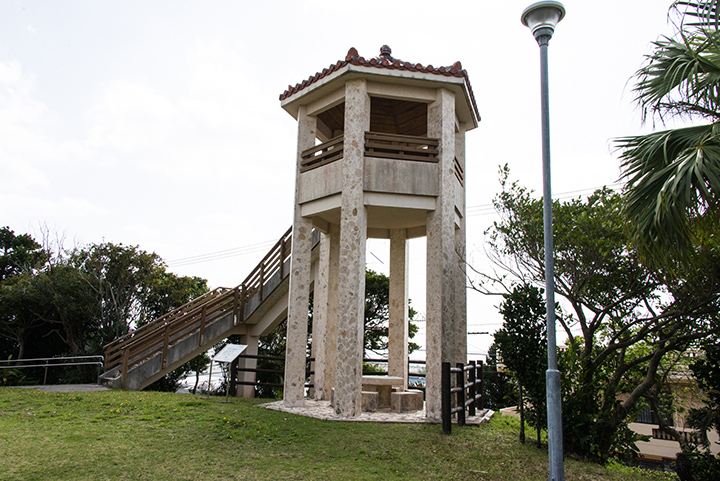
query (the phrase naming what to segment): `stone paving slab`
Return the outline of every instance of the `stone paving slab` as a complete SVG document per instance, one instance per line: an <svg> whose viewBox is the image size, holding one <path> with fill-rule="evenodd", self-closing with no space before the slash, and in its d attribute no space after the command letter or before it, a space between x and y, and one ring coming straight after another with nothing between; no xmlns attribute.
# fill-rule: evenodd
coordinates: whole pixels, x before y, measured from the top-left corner
<svg viewBox="0 0 720 481"><path fill-rule="evenodd" d="M424 409L419 411L399 413L393 412L388 409L381 409L375 412L364 412L354 418L346 418L335 414L334 410L330 405L330 401L318 401L310 399L305 399L303 407L286 407L283 401L278 401L259 405L268 409L290 413L320 419L336 421L367 422L398 423L411 423L440 424L440 420L432 420L427 418ZM495 412L488 409L478 411L477 416L467 417L466 424L471 425L481 425L488 421Z"/></svg>

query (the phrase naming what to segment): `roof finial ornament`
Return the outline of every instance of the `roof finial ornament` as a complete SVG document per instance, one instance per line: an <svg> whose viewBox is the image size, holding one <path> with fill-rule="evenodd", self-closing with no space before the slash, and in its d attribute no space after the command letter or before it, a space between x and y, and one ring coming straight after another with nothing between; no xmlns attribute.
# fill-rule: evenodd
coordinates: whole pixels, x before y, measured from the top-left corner
<svg viewBox="0 0 720 481"><path fill-rule="evenodd" d="M392 53L391 48L387 45L383 45L380 50L380 57L383 58L391 59L392 58L391 53Z"/></svg>
<svg viewBox="0 0 720 481"><path fill-rule="evenodd" d="M346 61L350 61L351 59L355 57L355 58L359 56L358 51L353 47L351 47L348 52L345 59Z"/></svg>

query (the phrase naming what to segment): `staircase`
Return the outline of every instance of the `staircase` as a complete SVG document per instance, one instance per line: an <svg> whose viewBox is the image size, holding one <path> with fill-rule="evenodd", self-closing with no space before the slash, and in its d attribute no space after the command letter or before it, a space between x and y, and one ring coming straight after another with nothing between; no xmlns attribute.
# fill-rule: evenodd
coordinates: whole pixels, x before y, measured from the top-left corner
<svg viewBox="0 0 720 481"><path fill-rule="evenodd" d="M292 234L292 227L278 241L243 283L233 288L218 288L121 337L104 347L105 371L100 377L103 383L112 387L139 391L231 335L247 332L248 325L263 322L259 335L266 335L286 316ZM314 246L319 242L319 235L314 235Z"/></svg>

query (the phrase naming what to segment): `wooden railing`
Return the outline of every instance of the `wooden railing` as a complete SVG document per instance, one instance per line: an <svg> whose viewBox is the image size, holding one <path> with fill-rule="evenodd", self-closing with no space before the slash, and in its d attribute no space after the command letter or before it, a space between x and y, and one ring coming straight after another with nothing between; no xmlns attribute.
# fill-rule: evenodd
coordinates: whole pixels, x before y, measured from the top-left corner
<svg viewBox="0 0 720 481"><path fill-rule="evenodd" d="M122 352L122 348L130 343L130 341L140 338L152 331L165 324L172 319L181 317L187 313L191 313L195 309L213 297L219 295L227 289L225 288L218 288L194 299L159 318L137 328L125 335L120 337L108 344L104 346L105 359L104 368L106 372L116 366L121 362Z"/></svg>
<svg viewBox="0 0 720 481"><path fill-rule="evenodd" d="M438 139L394 134L390 134L371 132L365 132L365 157L372 157L389 158L403 160L431 162L438 162L438 147L439 143Z"/></svg>
<svg viewBox="0 0 720 481"><path fill-rule="evenodd" d="M301 165L300 169L301 173L323 166L340 159L343 155L343 148L344 136L342 135L320 144L301 152Z"/></svg>
<svg viewBox="0 0 720 481"><path fill-rule="evenodd" d="M372 132L365 132L365 156L425 162L438 162L438 139L413 136ZM301 154L301 164L300 169L301 173L335 162L343 157L344 149L344 136L338 136L328 141L305 150ZM462 184L463 174L462 169L456 159L455 173Z"/></svg>
<svg viewBox="0 0 720 481"><path fill-rule="evenodd" d="M466 424L466 408L469 416L476 416L476 409L483 409L483 361L471 361L466 365L458 362L454 369L449 362L442 362L441 393L441 402L442 424L444 434L451 434L452 415L457 413L457 423L460 427ZM457 394L455 407L452 406L452 394ZM452 388L452 377L455 373L456 386Z"/></svg>
<svg viewBox="0 0 720 481"><path fill-rule="evenodd" d="M234 313L233 325L243 322L248 301L259 295L257 306L271 293L275 286L268 288L268 282L275 277L280 281L288 274L285 264L291 254L292 228L290 228L278 241L243 283L232 289L226 288L218 288L195 299L154 321L135 330L105 346L105 372L121 365L121 373L123 387L129 369L162 352L162 368L166 367L168 350L172 344L192 334L199 332L198 347L205 343L205 329L208 324L229 313Z"/></svg>

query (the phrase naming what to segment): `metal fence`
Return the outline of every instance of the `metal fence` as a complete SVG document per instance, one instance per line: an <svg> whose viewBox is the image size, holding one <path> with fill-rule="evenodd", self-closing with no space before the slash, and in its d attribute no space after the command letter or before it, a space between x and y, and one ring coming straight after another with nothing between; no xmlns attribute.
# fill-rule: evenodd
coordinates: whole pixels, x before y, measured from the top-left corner
<svg viewBox="0 0 720 481"><path fill-rule="evenodd" d="M13 369L36 368L44 368L43 384L47 384L47 377L48 369L52 367L60 367L79 366L94 365L98 367L98 375L102 372L102 368L104 364L104 357L99 354L94 356L83 356L65 357L43 358L24 359L12 360L0 360L0 369L4 370Z"/></svg>

